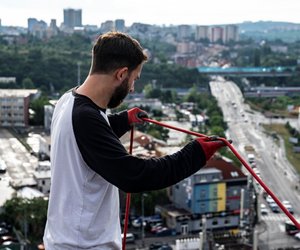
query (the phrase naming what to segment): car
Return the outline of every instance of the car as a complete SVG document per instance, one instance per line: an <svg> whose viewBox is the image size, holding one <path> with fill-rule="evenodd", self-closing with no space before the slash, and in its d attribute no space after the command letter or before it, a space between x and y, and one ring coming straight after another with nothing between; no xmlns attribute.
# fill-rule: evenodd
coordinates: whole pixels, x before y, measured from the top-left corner
<svg viewBox="0 0 300 250"><path fill-rule="evenodd" d="M162 223L158 223L158 224L151 227L150 231L151 233L155 233L162 228L163 228L163 227Z"/></svg>
<svg viewBox="0 0 300 250"><path fill-rule="evenodd" d="M174 235L177 233L173 230L175 229L166 228L168 227L164 227L162 228L157 231L156 231L155 235L159 237L164 236L169 236Z"/></svg>
<svg viewBox="0 0 300 250"><path fill-rule="evenodd" d="M3 236L8 234L9 233L8 229L4 228L5 227L0 227L0 236Z"/></svg>
<svg viewBox="0 0 300 250"><path fill-rule="evenodd" d="M267 215L268 214L268 210L265 204L261 203L263 204L260 204L260 211L262 215Z"/></svg>
<svg viewBox="0 0 300 250"><path fill-rule="evenodd" d="M6 163L1 159L0 160L0 173L5 173L7 169Z"/></svg>
<svg viewBox="0 0 300 250"><path fill-rule="evenodd" d="M128 243L135 243L135 238L134 234L130 233L128 233L126 234L126 238L125 242ZM122 242L124 237L124 236L123 232L121 236L122 236Z"/></svg>
<svg viewBox="0 0 300 250"><path fill-rule="evenodd" d="M272 203L269 203L270 209L275 213L280 213L280 209L278 205L274 202L270 202Z"/></svg>
<svg viewBox="0 0 300 250"><path fill-rule="evenodd" d="M151 243L149 247L149 250L153 250L158 249L163 246L163 243L161 242L153 242L155 243Z"/></svg>
<svg viewBox="0 0 300 250"><path fill-rule="evenodd" d="M284 206L292 215L294 212L293 207L290 205L284 205Z"/></svg>
<svg viewBox="0 0 300 250"><path fill-rule="evenodd" d="M283 206L292 214L294 213L294 210L292 206L288 200L283 200L285 201L282 201Z"/></svg>
<svg viewBox="0 0 300 250"><path fill-rule="evenodd" d="M269 194L266 198L267 203L270 204L271 203L275 203L275 202L271 196Z"/></svg>
<svg viewBox="0 0 300 250"><path fill-rule="evenodd" d="M159 246L158 250L172 250L173 248L169 245L166 243L165 243L160 247Z"/></svg>
<svg viewBox="0 0 300 250"><path fill-rule="evenodd" d="M300 240L300 232L298 233L297 233L294 235L295 239Z"/></svg>
<svg viewBox="0 0 300 250"><path fill-rule="evenodd" d="M1 236L0 241L1 245L2 244L7 241L10 241L17 242L17 241L13 236L9 235L3 235L5 236Z"/></svg>
<svg viewBox="0 0 300 250"><path fill-rule="evenodd" d="M135 218L132 222L132 226L136 228L137 228L141 227L142 223L142 219L140 218L136 219ZM147 224L146 221L143 221L144 228Z"/></svg>

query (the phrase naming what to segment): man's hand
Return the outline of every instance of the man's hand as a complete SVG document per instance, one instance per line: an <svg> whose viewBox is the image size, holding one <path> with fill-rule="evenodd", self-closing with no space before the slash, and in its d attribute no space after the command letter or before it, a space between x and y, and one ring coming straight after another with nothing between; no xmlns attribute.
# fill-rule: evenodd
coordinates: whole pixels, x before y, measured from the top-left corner
<svg viewBox="0 0 300 250"><path fill-rule="evenodd" d="M204 137L199 137L201 138L197 138L196 140L201 146L205 154L206 160L207 161L212 157L217 150L226 145L225 144L223 141L217 139L217 137L210 137L212 138Z"/></svg>
<svg viewBox="0 0 300 250"><path fill-rule="evenodd" d="M148 114L144 111L136 107L134 108L133 108L127 111L128 115L128 121L130 126L136 124L145 122L141 119L144 118L148 118Z"/></svg>

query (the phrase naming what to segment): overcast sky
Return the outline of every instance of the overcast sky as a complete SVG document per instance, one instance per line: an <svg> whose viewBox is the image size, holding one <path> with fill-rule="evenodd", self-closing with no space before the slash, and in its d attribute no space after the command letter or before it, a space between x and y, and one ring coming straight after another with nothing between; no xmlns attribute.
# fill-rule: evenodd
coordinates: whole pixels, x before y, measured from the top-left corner
<svg viewBox="0 0 300 250"><path fill-rule="evenodd" d="M83 24L93 24L98 26L106 20L125 19L125 25L129 26L134 22L138 22L150 24L165 25L191 24L206 25L237 23L248 21L285 21L289 22L300 23L300 0L197 0L95 0L0 0L0 17L3 26L13 25L27 27L27 18L31 17L39 20L43 20L49 24L51 19L56 19L59 26L63 20L63 9L66 8L82 9L82 20Z"/></svg>

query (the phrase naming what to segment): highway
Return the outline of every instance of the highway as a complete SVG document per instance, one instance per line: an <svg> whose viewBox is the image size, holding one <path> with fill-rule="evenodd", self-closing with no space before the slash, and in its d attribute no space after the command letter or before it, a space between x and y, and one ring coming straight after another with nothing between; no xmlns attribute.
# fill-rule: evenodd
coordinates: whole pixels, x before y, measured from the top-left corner
<svg viewBox="0 0 300 250"><path fill-rule="evenodd" d="M264 116L257 112L250 110L249 106L244 103L244 99L239 88L234 82L226 81L220 76L215 78L210 82L210 86L213 96L215 96L223 112L224 118L228 125L228 130L225 137L233 140L233 145L243 158L247 161L247 154L245 151L245 145L251 145L255 150L256 164L260 174L261 178L271 190L281 201L286 200L290 201L295 211L295 216L300 216L300 197L299 188L295 189L297 184L299 187L300 180L299 175L286 159L285 153L282 140L279 144L275 142L273 138L265 132L261 124L270 122L270 119L265 118ZM259 197L260 202L265 203L269 210L268 215L261 216L261 220L257 227L258 236L260 246L264 249L272 249L280 247L285 247L300 246L300 242L295 240L293 237L285 234L284 225L284 221L290 220L282 211L276 214L271 211L261 194ZM242 168L247 172L247 168Z"/></svg>

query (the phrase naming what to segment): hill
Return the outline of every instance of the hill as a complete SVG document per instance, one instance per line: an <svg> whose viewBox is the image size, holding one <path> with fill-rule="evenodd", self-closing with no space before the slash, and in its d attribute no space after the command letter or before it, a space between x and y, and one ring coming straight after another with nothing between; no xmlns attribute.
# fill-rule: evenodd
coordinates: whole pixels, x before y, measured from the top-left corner
<svg viewBox="0 0 300 250"><path fill-rule="evenodd" d="M239 27L241 38L245 38L249 37L255 40L275 40L280 39L285 42L294 42L300 40L300 24L298 23L283 22L263 21L259 21L257 22L246 22L235 24Z"/></svg>

